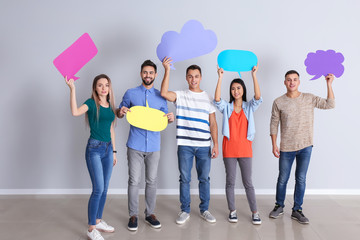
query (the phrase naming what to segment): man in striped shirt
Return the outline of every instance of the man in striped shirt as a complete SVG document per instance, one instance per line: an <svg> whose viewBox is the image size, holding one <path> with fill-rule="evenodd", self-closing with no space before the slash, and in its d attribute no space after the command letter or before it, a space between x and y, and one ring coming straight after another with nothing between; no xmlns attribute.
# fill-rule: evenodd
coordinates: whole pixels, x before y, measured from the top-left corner
<svg viewBox="0 0 360 240"><path fill-rule="evenodd" d="M212 100L206 92L200 89L201 75L201 68L196 65L189 66L186 71L186 79L188 83L189 89L182 91L168 91L171 59L165 57L163 64L165 71L164 77L161 88L161 96L171 102L174 102L176 106L177 132L178 158L178 163L180 174L180 193L181 211L176 221L177 224L183 224L190 218L190 190L191 172L194 156L199 183L199 195L201 202L199 206L201 217L208 222L215 224L216 220L208 210L210 197L210 180L209 176L211 164L211 158L216 158L218 155L218 132L215 114L216 109L212 103ZM211 150L211 138L213 142L213 147Z"/></svg>

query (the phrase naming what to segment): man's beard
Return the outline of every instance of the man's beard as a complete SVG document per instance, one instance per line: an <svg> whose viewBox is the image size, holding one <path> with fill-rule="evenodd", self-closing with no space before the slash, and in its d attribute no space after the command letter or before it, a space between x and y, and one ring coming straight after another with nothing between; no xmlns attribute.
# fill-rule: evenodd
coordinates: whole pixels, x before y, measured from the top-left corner
<svg viewBox="0 0 360 240"><path fill-rule="evenodd" d="M153 83L155 79L151 80L153 81L147 82L143 79L142 78L142 83L143 81L144 85L148 86L152 84Z"/></svg>

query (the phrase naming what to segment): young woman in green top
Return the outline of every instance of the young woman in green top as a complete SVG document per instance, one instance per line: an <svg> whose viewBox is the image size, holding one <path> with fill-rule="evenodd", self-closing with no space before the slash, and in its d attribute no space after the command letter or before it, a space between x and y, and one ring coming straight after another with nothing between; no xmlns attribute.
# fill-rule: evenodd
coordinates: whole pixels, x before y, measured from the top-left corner
<svg viewBox="0 0 360 240"><path fill-rule="evenodd" d="M92 183L92 192L88 204L88 221L89 227L87 233L89 239L93 239L102 240L103 238L98 231L109 232L114 232L114 228L110 226L102 219L102 215L106 199L107 191L113 167L117 162L115 146L115 130L114 132L115 116L114 114L115 110L114 97L110 79L106 74L101 74L94 78L92 89L92 96L84 104L79 107L77 106L74 80L65 78L66 83L70 89L70 107L73 116L79 116L86 113L86 118L90 127L90 137L86 149L86 162Z"/></svg>

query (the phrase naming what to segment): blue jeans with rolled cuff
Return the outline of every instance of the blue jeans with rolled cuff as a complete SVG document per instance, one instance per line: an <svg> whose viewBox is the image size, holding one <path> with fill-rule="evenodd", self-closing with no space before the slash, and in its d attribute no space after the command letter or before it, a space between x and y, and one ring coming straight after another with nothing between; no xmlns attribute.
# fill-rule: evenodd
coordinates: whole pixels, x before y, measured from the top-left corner
<svg viewBox="0 0 360 240"><path fill-rule="evenodd" d="M110 178L112 173L113 165L113 147L111 142L105 142L90 138L87 145L85 154L86 158L86 162L92 184L92 192L88 204L88 225L96 225L96 219L102 219L103 210L105 205Z"/></svg>

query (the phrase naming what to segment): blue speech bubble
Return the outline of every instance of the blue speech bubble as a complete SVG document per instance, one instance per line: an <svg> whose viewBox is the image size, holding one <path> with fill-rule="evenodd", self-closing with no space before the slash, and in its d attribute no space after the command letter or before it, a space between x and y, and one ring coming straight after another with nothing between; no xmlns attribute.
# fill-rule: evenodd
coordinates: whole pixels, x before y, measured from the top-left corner
<svg viewBox="0 0 360 240"><path fill-rule="evenodd" d="M223 50L218 56L217 60L219 67L225 70L226 71L238 72L240 77L241 77L241 72L251 71L253 67L257 65L258 61L257 57L253 52L242 50Z"/></svg>

